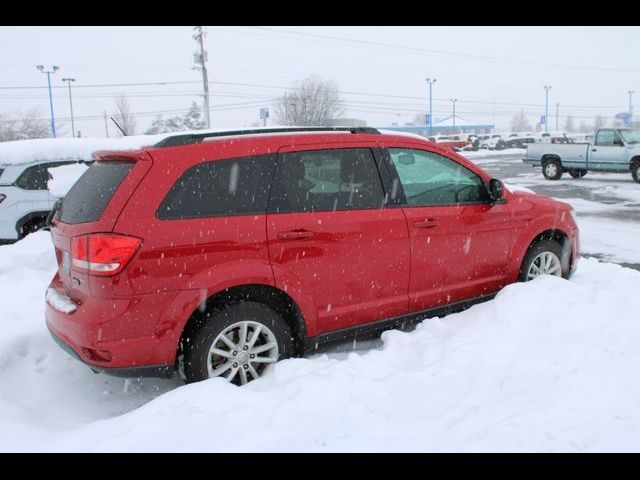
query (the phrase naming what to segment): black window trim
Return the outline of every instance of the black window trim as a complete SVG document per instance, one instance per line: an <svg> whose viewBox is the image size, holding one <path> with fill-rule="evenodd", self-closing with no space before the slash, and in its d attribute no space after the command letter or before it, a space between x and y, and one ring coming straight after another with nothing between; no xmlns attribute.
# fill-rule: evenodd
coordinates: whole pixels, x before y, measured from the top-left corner
<svg viewBox="0 0 640 480"><path fill-rule="evenodd" d="M177 179L172 183L160 202L154 213L155 218L160 221L200 220L219 218L224 218L248 216L265 215L268 213L268 205L276 169L275 153L263 153L265 154L248 155L237 157L233 157L205 160L199 162L188 167L178 175ZM175 184L191 169L205 164L229 161L237 161L256 157L265 157L265 161L273 161L273 167L267 190L267 199L265 211L247 212L228 214L187 215L171 217L159 217L160 210L166 199L171 192Z"/></svg>
<svg viewBox="0 0 640 480"><path fill-rule="evenodd" d="M273 176L269 191L269 195L267 205L267 215L296 214L304 214L327 213L358 211L380 210L392 207L396 205L388 205L388 191L385 187L385 182L381 173L380 164L381 158L376 151L381 149L376 145L361 145L357 146L338 146L314 148L313 149L303 148L278 152ZM334 150L352 150L355 149L366 149L370 150L383 192L383 201L380 207L358 208L336 209L338 210L329 209L325 209L309 211L293 210L286 210L272 211L271 206L272 199L271 194L271 189L275 180L278 167L278 163L282 156L286 154L308 152Z"/></svg>
<svg viewBox="0 0 640 480"><path fill-rule="evenodd" d="M474 205L489 205L492 203L488 200L484 201L452 203L448 204L426 205L409 205L404 190L404 188L396 168L392 161L389 149L394 148L409 150L415 150L438 155L454 163L467 170L477 177L486 190L487 186L482 177L465 166L448 157L437 152L435 152L415 146L410 147L402 146L394 146L386 145L380 148L382 156L386 156L387 161L381 162L386 165L387 165L393 178L397 179L399 187L398 198L401 196L403 202L389 207L415 208L444 207L450 207Z"/></svg>

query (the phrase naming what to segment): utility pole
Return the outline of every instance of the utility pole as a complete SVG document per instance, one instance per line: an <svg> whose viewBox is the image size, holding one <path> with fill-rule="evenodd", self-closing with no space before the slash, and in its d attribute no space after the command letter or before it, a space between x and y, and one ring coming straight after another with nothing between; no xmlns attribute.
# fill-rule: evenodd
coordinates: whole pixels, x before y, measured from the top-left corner
<svg viewBox="0 0 640 480"><path fill-rule="evenodd" d="M197 42L199 47L199 51L194 53L194 61L199 66L193 67L197 70L201 70L202 74L203 87L204 97L204 101L205 119L207 128L211 128L209 97L209 90L208 75L206 66L207 58L207 53L204 48L204 39L205 33L202 26L197 26L193 28L195 32L193 37Z"/></svg>
<svg viewBox="0 0 640 480"><path fill-rule="evenodd" d="M71 82L75 82L75 78L63 78L62 81L68 83L69 100L70 104L71 121L72 125L72 138L76 136L75 126L74 121L73 106L72 101L71 86Z"/></svg>
<svg viewBox="0 0 640 480"><path fill-rule="evenodd" d="M551 88L551 86L544 86L545 92L545 99L546 97L545 104L545 132L548 132L548 103L549 91Z"/></svg>
<svg viewBox="0 0 640 480"><path fill-rule="evenodd" d="M37 69L41 72L47 74L48 84L49 97L50 109L51 120L50 122L52 134L53 138L56 138L56 134L54 114L53 108L52 95L51 83L50 76L51 74L56 72L59 68L58 66L52 66L52 70L45 70L43 65L37 65Z"/></svg>
<svg viewBox="0 0 640 480"><path fill-rule="evenodd" d="M108 112L104 111L104 118L105 128L106 138L109 138L109 131L108 126L107 113Z"/></svg>
<svg viewBox="0 0 640 480"><path fill-rule="evenodd" d="M459 99L450 99L453 105L453 115L452 117L453 121L452 126L453 124L453 134L455 134L456 133L455 128L455 105L458 100Z"/></svg>
<svg viewBox="0 0 640 480"><path fill-rule="evenodd" d="M633 122L633 112L632 101L632 97L635 92L631 90L629 92L628 90L629 100L629 112L628 110L629 119L628 121L630 126Z"/></svg>
<svg viewBox="0 0 640 480"><path fill-rule="evenodd" d="M432 86L437 80L436 78L430 79L432 78L427 78L426 80L429 86L429 134L431 137L432 133L433 118L432 111Z"/></svg>
<svg viewBox="0 0 640 480"><path fill-rule="evenodd" d="M559 131L559 110L560 103L557 103L555 104L556 108L556 124L555 128L556 132Z"/></svg>

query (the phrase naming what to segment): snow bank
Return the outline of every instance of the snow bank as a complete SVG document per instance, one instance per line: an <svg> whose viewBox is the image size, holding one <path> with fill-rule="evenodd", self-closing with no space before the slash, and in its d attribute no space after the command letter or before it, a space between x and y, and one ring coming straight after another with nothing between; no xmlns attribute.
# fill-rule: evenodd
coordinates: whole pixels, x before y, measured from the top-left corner
<svg viewBox="0 0 640 480"><path fill-rule="evenodd" d="M59 197L64 197L73 185L89 167L84 164L70 164L48 169L52 177L48 182L48 189L53 196Z"/></svg>
<svg viewBox="0 0 640 480"><path fill-rule="evenodd" d="M479 451L640 451L640 385L637 380L640 363L639 272L591 260L582 260L572 281L549 277L507 287L494 300L446 318L424 321L413 333L385 332L381 348L339 356L333 354L283 361L266 377L240 389L217 379L182 387L177 379L132 381L95 374L62 351L48 336L43 316L45 290L56 267L49 234L40 231L15 245L0 246L0 386L0 451Z"/></svg>
<svg viewBox="0 0 640 480"><path fill-rule="evenodd" d="M55 138L0 142L0 165L26 164L38 161L83 160L91 160L91 155L94 151L103 150L130 150L150 146L169 136L180 134L215 132L227 130L213 129L195 131L173 132L155 135L138 135L116 138Z"/></svg>

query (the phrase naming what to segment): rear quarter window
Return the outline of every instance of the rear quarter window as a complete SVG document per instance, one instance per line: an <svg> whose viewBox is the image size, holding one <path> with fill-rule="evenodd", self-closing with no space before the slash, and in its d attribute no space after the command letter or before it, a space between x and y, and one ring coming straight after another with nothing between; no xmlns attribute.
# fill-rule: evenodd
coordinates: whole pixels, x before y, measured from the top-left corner
<svg viewBox="0 0 640 480"><path fill-rule="evenodd" d="M269 192L275 167L275 154L254 156L206 162L193 166L184 173L173 186L161 204L157 212L157 218L164 220L242 215L253 214L265 214Z"/></svg>
<svg viewBox="0 0 640 480"><path fill-rule="evenodd" d="M133 162L116 161L118 162L95 162L78 180L71 188L63 200L58 218L62 223L74 224L91 222L99 220L107 205L115 192L134 165Z"/></svg>

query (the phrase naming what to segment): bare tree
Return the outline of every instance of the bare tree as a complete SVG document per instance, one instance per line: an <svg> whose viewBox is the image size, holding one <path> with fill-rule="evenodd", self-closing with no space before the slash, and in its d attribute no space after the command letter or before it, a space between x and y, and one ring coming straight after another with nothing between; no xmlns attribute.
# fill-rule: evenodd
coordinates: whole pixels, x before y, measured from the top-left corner
<svg viewBox="0 0 640 480"><path fill-rule="evenodd" d="M565 131L568 132L574 132L575 130L575 123L573 118L570 114L569 116L567 116L565 124Z"/></svg>
<svg viewBox="0 0 640 480"><path fill-rule="evenodd" d="M581 120L580 124L579 129L578 129L580 133L590 133L594 131L594 129L592 125L588 125L584 120Z"/></svg>
<svg viewBox="0 0 640 480"><path fill-rule="evenodd" d="M49 124L46 120L42 118L41 113L36 107L23 112L19 111L7 114L0 114L0 142L18 140L40 138L47 138L51 136Z"/></svg>
<svg viewBox="0 0 640 480"><path fill-rule="evenodd" d="M345 111L340 95L337 83L329 80L323 80L319 75L313 75L305 79L294 83L289 91L275 101L275 112L277 121L283 125L316 126L331 125L332 120L342 117Z"/></svg>
<svg viewBox="0 0 640 480"><path fill-rule="evenodd" d="M136 126L136 122L131 110L131 109L127 96L120 96L115 99L116 114L115 112L114 118L123 131L125 135L131 135L135 133Z"/></svg>
<svg viewBox="0 0 640 480"><path fill-rule="evenodd" d="M607 122L605 117L603 115L599 114L595 117L594 131L605 126Z"/></svg>
<svg viewBox="0 0 640 480"><path fill-rule="evenodd" d="M532 128L522 109L519 115L514 116L511 122L511 130L514 132L521 132L530 131Z"/></svg>

